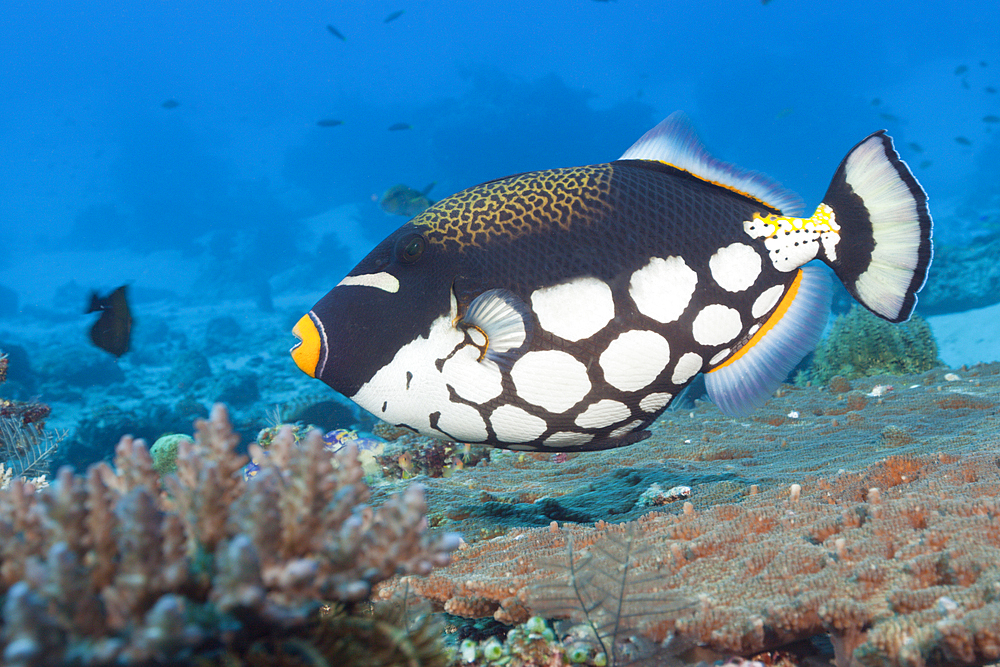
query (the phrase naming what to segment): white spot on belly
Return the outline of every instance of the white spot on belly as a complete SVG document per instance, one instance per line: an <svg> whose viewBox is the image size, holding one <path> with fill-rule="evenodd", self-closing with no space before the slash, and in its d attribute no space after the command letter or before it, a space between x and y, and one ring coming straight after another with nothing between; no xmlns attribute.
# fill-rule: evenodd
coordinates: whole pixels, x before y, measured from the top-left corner
<svg viewBox="0 0 1000 667"><path fill-rule="evenodd" d="M542 442L546 446L555 448L573 446L580 446L592 440L594 435L588 434L563 431L552 434Z"/></svg>
<svg viewBox="0 0 1000 667"><path fill-rule="evenodd" d="M604 282L594 277L582 277L563 284L537 289L531 296L531 305L543 329L563 339L575 342L589 337L601 330L614 316L614 304L610 287Z"/></svg>
<svg viewBox="0 0 1000 667"><path fill-rule="evenodd" d="M624 420L631 416L631 410L621 402L608 399L603 399L591 405L575 419L574 423L581 428L602 428Z"/></svg>
<svg viewBox="0 0 1000 667"><path fill-rule="evenodd" d="M510 372L516 391L521 398L533 404L538 405L554 413L562 413L580 401L592 388L585 366L573 356L565 352L553 350L529 352L515 362Z"/></svg>
<svg viewBox="0 0 1000 667"><path fill-rule="evenodd" d="M642 425L642 420L636 420L611 432L608 437L611 438L615 438L620 437L631 432L637 428L641 423Z"/></svg>
<svg viewBox="0 0 1000 667"><path fill-rule="evenodd" d="M676 385L681 385L687 382L700 371L704 362L703 358L699 355L692 352L688 352L681 356L674 368L671 382Z"/></svg>
<svg viewBox="0 0 1000 667"><path fill-rule="evenodd" d="M483 442L487 436L485 423L478 410L471 406L449 402L443 405L438 422L438 429L461 442Z"/></svg>
<svg viewBox="0 0 1000 667"><path fill-rule="evenodd" d="M776 285L763 292L755 301L751 310L752 317L756 319L759 318L771 310L778 302L785 289L783 285Z"/></svg>
<svg viewBox="0 0 1000 667"><path fill-rule="evenodd" d="M742 243L735 243L719 249L709 260L709 265L713 278L721 287L731 292L739 292L745 290L755 282L761 271L762 262L759 254L751 247Z"/></svg>
<svg viewBox="0 0 1000 667"><path fill-rule="evenodd" d="M498 366L491 362L482 362L478 360L479 349L472 345L466 345L444 363L442 373L446 382L453 387L456 393L463 398L476 403L483 403L499 395L502 391L501 374Z"/></svg>
<svg viewBox="0 0 1000 667"><path fill-rule="evenodd" d="M729 356L731 351L730 348L724 348L724 349L715 354L709 361L709 366L714 366L720 363L724 360Z"/></svg>
<svg viewBox="0 0 1000 667"><path fill-rule="evenodd" d="M489 419L499 441L507 443L526 443L539 437L546 430L546 422L541 418L531 414L521 408L510 405L501 405L491 414Z"/></svg>
<svg viewBox="0 0 1000 667"><path fill-rule="evenodd" d="M717 345L727 343L733 340L742 331L742 322L739 312L732 308L718 304L713 304L702 309L695 318L693 324L693 337L699 343L705 345Z"/></svg>
<svg viewBox="0 0 1000 667"><path fill-rule="evenodd" d="M640 402L640 408L647 413L653 413L659 410L668 404L672 397L672 393L658 392L645 396Z"/></svg>
<svg viewBox="0 0 1000 667"><path fill-rule="evenodd" d="M643 388L653 382L669 361L670 357L669 345L666 339L658 333L646 330L631 330L623 333L613 340L599 358L599 362L607 382L621 391L635 391Z"/></svg>
<svg viewBox="0 0 1000 667"><path fill-rule="evenodd" d="M668 323L677 320L688 305L695 291L698 276L678 255L665 258L652 257L647 264L633 273L630 280L629 292L639 312L661 323Z"/></svg>
<svg viewBox="0 0 1000 667"><path fill-rule="evenodd" d="M386 272L371 274L366 274L355 276L348 276L342 279L337 286L364 286L376 288L391 293L396 293L399 288L399 280L394 276Z"/></svg>

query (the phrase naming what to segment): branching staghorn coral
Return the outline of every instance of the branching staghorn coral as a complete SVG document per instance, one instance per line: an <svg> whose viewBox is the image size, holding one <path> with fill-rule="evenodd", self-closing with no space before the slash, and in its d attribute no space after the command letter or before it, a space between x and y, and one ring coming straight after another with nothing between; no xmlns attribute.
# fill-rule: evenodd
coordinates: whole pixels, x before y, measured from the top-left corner
<svg viewBox="0 0 1000 667"><path fill-rule="evenodd" d="M12 667L72 663L87 665L172 662L198 655L242 655L280 637L316 644L320 609L328 602L352 603L367 598L372 585L398 572L423 573L447 563L459 540L450 533L434 538L425 531L423 489L415 484L377 509L365 505L370 495L354 448L348 446L331 458L317 431L297 446L289 431L277 436L257 476L245 481L240 471L247 458L235 453L236 440L224 406L216 405L209 420L198 421L195 442L180 447L177 474L161 482L144 443L126 436L119 442L113 468L104 463L92 466L84 477L62 468L51 487L36 494L31 484L16 479L0 495L0 594L5 595L0 633L3 663Z"/></svg>

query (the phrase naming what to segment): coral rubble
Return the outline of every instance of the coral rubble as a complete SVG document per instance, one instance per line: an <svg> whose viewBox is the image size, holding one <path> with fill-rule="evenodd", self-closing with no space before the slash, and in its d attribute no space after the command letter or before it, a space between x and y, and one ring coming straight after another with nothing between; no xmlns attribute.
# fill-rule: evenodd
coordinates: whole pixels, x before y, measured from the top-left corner
<svg viewBox="0 0 1000 667"><path fill-rule="evenodd" d="M428 574L433 567L445 565L459 541L455 535L427 533L422 486L412 485L376 509L368 507L369 491L354 447L347 447L331 457L317 431L297 446L289 430L275 438L257 476L247 481L240 472L247 458L234 452L237 442L224 407L216 404L209 421L198 421L195 440L179 443L176 474L160 479L144 442L124 436L117 446L114 467L99 462L82 477L63 467L50 487L36 494L31 484L16 479L0 495L0 594L4 595L0 644L4 664L13 667L58 664L162 664L209 656L237 665L241 656L288 637L319 652L325 639L316 635L321 609L327 602L350 606L367 599L373 585L397 573Z"/></svg>

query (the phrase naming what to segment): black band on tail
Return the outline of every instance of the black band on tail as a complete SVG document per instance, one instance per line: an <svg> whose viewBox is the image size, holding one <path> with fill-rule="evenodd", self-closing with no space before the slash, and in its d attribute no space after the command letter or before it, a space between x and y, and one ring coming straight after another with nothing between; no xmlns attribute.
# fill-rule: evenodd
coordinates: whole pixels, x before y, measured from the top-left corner
<svg viewBox="0 0 1000 667"><path fill-rule="evenodd" d="M853 148L841 163L823 200L834 211L834 222L840 226L838 243L824 258L854 297L872 312L893 323L908 319L917 301L916 293L923 287L933 254L931 239L933 223L927 207L927 195L893 147L891 139L884 130L872 134Z"/></svg>

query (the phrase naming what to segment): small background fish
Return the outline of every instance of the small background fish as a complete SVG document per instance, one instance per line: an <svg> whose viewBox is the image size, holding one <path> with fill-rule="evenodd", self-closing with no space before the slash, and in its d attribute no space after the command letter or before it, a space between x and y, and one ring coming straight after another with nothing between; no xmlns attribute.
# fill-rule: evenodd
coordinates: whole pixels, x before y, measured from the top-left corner
<svg viewBox="0 0 1000 667"><path fill-rule="evenodd" d="M131 336L133 321L127 298L127 286L123 285L113 291L107 297L102 297L96 292L92 292L89 305L84 313L100 312L100 317L91 327L89 335L94 345L117 357L124 355L130 348Z"/></svg>

